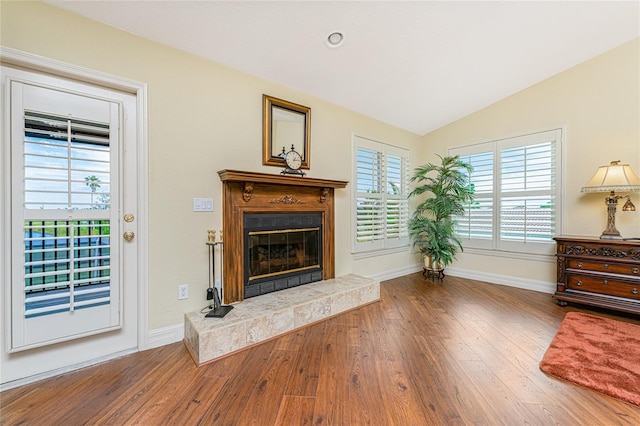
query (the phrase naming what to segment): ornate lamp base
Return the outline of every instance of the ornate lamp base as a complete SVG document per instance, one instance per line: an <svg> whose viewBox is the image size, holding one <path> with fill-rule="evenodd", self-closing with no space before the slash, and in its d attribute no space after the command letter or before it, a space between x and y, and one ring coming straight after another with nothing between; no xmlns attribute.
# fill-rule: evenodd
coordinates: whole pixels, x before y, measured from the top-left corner
<svg viewBox="0 0 640 426"><path fill-rule="evenodd" d="M610 195L606 197L605 202L607 206L607 226L601 235L599 239L622 239L620 232L616 229L615 222L615 217L618 203L618 199L623 198L623 196L615 195L615 191L611 191Z"/></svg>

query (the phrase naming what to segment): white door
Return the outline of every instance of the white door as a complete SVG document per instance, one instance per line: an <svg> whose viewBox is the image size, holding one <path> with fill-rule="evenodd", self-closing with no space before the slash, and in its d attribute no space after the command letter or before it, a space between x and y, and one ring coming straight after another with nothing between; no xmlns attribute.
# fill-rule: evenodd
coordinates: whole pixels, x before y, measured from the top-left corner
<svg viewBox="0 0 640 426"><path fill-rule="evenodd" d="M9 352L18 352L68 341L77 341L82 344L84 338L103 339L113 352L137 346L136 223L136 161L135 136L135 96L52 77L44 78L26 73L8 83L10 88L11 214L11 324ZM71 344L69 351L79 350Z"/></svg>

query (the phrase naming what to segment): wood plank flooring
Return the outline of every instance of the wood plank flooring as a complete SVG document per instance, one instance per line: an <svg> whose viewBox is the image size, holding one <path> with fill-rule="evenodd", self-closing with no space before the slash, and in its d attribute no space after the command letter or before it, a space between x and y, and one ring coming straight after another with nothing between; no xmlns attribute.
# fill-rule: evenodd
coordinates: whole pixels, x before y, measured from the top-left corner
<svg viewBox="0 0 640 426"><path fill-rule="evenodd" d="M128 425L525 425L640 425L640 408L543 375L537 366L567 311L583 311L640 324L640 318L574 307L562 308L555 305L550 295L452 277L440 282L424 281L418 273L381 283L381 301L343 314L197 368L181 342L149 350L1 393L0 425L82 425L87 424Z"/></svg>

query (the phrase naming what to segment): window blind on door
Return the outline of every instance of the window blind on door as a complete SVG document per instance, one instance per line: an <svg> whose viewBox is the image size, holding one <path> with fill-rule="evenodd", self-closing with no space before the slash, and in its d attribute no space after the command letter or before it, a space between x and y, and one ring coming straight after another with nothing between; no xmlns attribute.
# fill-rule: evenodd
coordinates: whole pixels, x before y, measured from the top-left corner
<svg viewBox="0 0 640 426"><path fill-rule="evenodd" d="M24 164L24 205L26 209L107 209L110 201L109 196L110 190L109 125L105 123L98 123L31 111L25 111Z"/></svg>
<svg viewBox="0 0 640 426"><path fill-rule="evenodd" d="M25 211L29 212L24 224L24 292L25 318L29 318L103 305L110 303L110 268L111 260L109 208L110 204L110 127L108 123L101 123L34 111L24 110L23 169L23 197ZM61 210L67 211L70 220L61 220Z"/></svg>
<svg viewBox="0 0 640 426"><path fill-rule="evenodd" d="M109 221L29 221L25 223L25 317L29 318L103 305L110 303L110 233Z"/></svg>

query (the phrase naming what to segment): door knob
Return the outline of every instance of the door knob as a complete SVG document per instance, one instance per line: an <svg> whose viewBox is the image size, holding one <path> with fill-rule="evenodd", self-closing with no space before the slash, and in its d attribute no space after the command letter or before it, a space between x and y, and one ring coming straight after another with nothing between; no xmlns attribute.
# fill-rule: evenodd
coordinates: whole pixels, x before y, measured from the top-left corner
<svg viewBox="0 0 640 426"><path fill-rule="evenodd" d="M135 233L131 231L126 231L125 233L124 231L123 238L127 241L131 241L134 239L135 235Z"/></svg>
<svg viewBox="0 0 640 426"><path fill-rule="evenodd" d="M125 214L124 217L125 222L129 223L133 221L135 219L134 215L129 213L130 214Z"/></svg>

